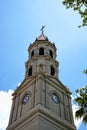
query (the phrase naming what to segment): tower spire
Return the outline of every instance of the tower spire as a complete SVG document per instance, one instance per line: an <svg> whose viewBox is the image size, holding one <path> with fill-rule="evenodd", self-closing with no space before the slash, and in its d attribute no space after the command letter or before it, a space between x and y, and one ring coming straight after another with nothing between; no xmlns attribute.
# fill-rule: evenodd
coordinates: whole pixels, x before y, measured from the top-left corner
<svg viewBox="0 0 87 130"><path fill-rule="evenodd" d="M56 59L56 46L54 46L54 44L50 42L44 34L44 30L45 26L42 26L40 36L29 46L28 51L29 56L28 59L25 64L26 71L24 80L22 82L17 88L14 92L13 95L12 105L10 117L8 126L6 130L76 130L76 128L74 124L72 111L71 100L71 93L61 82L58 77L58 73L59 63Z"/></svg>
<svg viewBox="0 0 87 130"><path fill-rule="evenodd" d="M44 28L47 26L44 26L46 25L42 26L40 30L42 35L44 34Z"/></svg>

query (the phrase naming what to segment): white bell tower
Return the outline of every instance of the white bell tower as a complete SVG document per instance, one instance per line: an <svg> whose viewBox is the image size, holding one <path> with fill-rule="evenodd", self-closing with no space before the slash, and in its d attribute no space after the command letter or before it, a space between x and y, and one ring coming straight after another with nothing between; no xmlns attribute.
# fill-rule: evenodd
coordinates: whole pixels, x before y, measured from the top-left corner
<svg viewBox="0 0 87 130"><path fill-rule="evenodd" d="M58 69L59 63L56 59L56 48L55 44L50 42L46 36L44 34L44 25L41 30L42 32L40 36L29 46L28 51L29 56L28 60L25 64L26 71L25 73L25 77L21 84L20 85L15 91L13 94L13 102L10 116L9 123L7 129L8 130L76 130L76 128L74 124L72 111L71 98L71 93L68 88L65 87L61 82L58 77Z"/></svg>

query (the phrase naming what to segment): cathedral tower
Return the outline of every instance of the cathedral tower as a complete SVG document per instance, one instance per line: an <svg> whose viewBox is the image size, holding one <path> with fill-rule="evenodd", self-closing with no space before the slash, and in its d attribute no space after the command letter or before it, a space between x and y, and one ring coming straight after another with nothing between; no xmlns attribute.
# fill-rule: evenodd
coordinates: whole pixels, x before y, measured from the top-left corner
<svg viewBox="0 0 87 130"><path fill-rule="evenodd" d="M71 100L71 93L68 88L65 87L61 82L58 77L58 69L59 63L56 59L56 48L55 44L50 42L43 32L43 28L42 27L42 32L40 36L30 45L28 49L28 53L29 55L28 60L25 64L26 71L24 80L22 82L18 88L14 91L13 96L13 101L10 116L9 123L7 129L8 130L76 130L76 128L74 124L72 111Z"/></svg>

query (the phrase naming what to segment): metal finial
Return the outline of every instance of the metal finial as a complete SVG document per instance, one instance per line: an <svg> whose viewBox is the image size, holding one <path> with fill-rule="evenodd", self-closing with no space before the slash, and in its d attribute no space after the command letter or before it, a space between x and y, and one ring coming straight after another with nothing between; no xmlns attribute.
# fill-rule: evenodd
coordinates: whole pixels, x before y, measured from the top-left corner
<svg viewBox="0 0 87 130"><path fill-rule="evenodd" d="M44 29L46 26L45 25L41 27L40 31L42 31L42 35L44 33Z"/></svg>

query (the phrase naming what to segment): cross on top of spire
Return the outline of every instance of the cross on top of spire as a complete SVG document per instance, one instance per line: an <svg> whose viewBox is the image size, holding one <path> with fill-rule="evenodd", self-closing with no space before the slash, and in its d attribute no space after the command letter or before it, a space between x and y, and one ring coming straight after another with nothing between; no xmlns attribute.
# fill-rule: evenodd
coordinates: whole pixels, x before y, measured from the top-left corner
<svg viewBox="0 0 87 130"><path fill-rule="evenodd" d="M44 32L44 28L47 26L43 25L45 26L42 26L40 30L43 35Z"/></svg>
<svg viewBox="0 0 87 130"><path fill-rule="evenodd" d="M47 26L43 25L40 30L41 31L41 35L36 39L39 40L47 40L48 42L48 38L44 35L44 28Z"/></svg>

